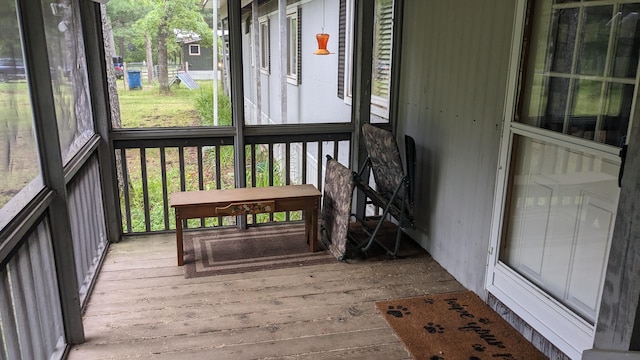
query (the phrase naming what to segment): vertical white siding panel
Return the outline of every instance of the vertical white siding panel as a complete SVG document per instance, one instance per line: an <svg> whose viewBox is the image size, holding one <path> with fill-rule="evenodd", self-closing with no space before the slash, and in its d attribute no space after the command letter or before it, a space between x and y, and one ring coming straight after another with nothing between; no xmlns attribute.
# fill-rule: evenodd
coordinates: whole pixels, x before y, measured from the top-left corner
<svg viewBox="0 0 640 360"><path fill-rule="evenodd" d="M69 210L74 246L74 254L76 263L77 279L80 291L80 296L82 303L86 299L87 291L95 274L96 269L106 249L106 228L103 210L102 195L99 185L99 173L97 157L90 159L68 186Z"/></svg>
<svg viewBox="0 0 640 360"><path fill-rule="evenodd" d="M453 275L468 288L484 296L484 281L499 143L499 129L503 114L511 35L516 2L505 0L447 0L406 0L405 6L402 53L398 126L399 141L405 133L413 135L416 141L418 162L416 180L417 230L409 233L419 242Z"/></svg>
<svg viewBox="0 0 640 360"><path fill-rule="evenodd" d="M5 359L20 359L20 343L16 324L16 320L13 309L14 308L8 271L7 268L3 268L0 272L0 319L1 335L0 337L4 343L2 348L0 348L0 358Z"/></svg>

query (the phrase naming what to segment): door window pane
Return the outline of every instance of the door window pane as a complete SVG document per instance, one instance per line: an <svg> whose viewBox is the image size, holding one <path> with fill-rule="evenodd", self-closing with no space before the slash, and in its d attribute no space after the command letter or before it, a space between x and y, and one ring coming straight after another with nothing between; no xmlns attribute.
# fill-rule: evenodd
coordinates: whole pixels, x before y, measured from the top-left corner
<svg viewBox="0 0 640 360"><path fill-rule="evenodd" d="M585 75L603 75L605 71L605 66L607 58L607 53L610 34L610 29L613 22L612 18L613 10L613 6L599 6L593 7L585 8L581 34L580 48L578 52L578 73Z"/></svg>
<svg viewBox="0 0 640 360"><path fill-rule="evenodd" d="M619 166L609 160L572 149L524 137L517 137L514 152L515 167L511 179L512 189L510 205L506 215L508 225L499 258L530 281L589 321L594 321L602 288L610 238L614 222L618 196L617 177Z"/></svg>
<svg viewBox="0 0 640 360"><path fill-rule="evenodd" d="M0 34L0 178L0 230L29 202L42 187L42 179L40 174L39 159L34 131L30 94L26 77L25 65L22 49L22 41L17 16L15 0L0 0L0 26L2 30Z"/></svg>
<svg viewBox="0 0 640 360"><path fill-rule="evenodd" d="M77 2L69 0L43 0L42 5L48 53L60 143L63 161L66 164L88 140L93 134L93 119L89 93L83 35Z"/></svg>
<svg viewBox="0 0 640 360"><path fill-rule="evenodd" d="M638 23L640 3L621 4L615 1L595 2L536 2L528 51L528 65L525 73L518 121L531 125L619 147L625 140L629 125L629 117L633 102L633 92L636 81L640 40L640 27Z"/></svg>
<svg viewBox="0 0 640 360"><path fill-rule="evenodd" d="M596 141L610 144L614 144L622 138L626 133L630 120L632 99L634 95L634 85L628 84L609 84L609 88L605 97L606 111L600 131L596 131Z"/></svg>
<svg viewBox="0 0 640 360"><path fill-rule="evenodd" d="M571 71L579 15L579 9L562 9L557 11L554 15L555 38L553 43L554 47L550 56L552 56L552 62L551 71L567 73Z"/></svg>
<svg viewBox="0 0 640 360"><path fill-rule="evenodd" d="M601 101L602 81L582 80L575 81L575 88L573 94L573 106L568 115L568 128L566 132L571 135L586 139L593 140L596 124L601 106Z"/></svg>
<svg viewBox="0 0 640 360"><path fill-rule="evenodd" d="M613 76L623 78L635 78L637 73L638 53L638 43L639 31L638 23L640 11L640 4L625 4L620 6L617 18L621 18L619 28L615 35L615 50Z"/></svg>

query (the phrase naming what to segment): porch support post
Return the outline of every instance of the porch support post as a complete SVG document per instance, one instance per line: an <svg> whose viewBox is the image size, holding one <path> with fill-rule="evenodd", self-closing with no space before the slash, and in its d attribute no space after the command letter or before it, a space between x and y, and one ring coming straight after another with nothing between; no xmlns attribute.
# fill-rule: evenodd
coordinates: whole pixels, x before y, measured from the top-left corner
<svg viewBox="0 0 640 360"><path fill-rule="evenodd" d="M354 39L354 50L352 82L353 103L351 116L354 127L354 132L352 142L352 169L358 172L366 160L367 153L361 138L361 129L362 125L370 122L371 88L373 41L375 1L355 0ZM355 209L357 214L360 216L364 215L366 208L366 196L360 191L356 191ZM365 181L369 178L366 176Z"/></svg>
<svg viewBox="0 0 640 360"><path fill-rule="evenodd" d="M241 188L246 187L246 176L245 172L246 164L245 155L244 130L244 101L243 78L242 45L242 34L241 5L241 1L228 1L229 21L229 40L231 88L232 118L235 129L234 142L234 163L235 183L236 187ZM247 223L246 216L238 216L236 221L238 228L245 228Z"/></svg>
<svg viewBox="0 0 640 360"><path fill-rule="evenodd" d="M262 123L261 81L261 75L260 64L262 47L259 34L259 27L258 8L258 0L253 0L252 5L252 16L253 32L252 36L253 40L254 56L254 60L255 94L254 105L255 103L255 126Z"/></svg>
<svg viewBox="0 0 640 360"><path fill-rule="evenodd" d="M287 45L288 41L287 20L287 0L278 0L278 14L280 31L279 35L280 61L280 76L279 83L280 81L281 111L280 123L284 124L288 123L287 112L287 73L288 57L289 55Z"/></svg>
<svg viewBox="0 0 640 360"><path fill-rule="evenodd" d="M389 120L393 134L397 136L398 119L397 118L399 106L400 70L400 61L402 50L402 36L404 0L394 0L393 11L393 30L391 70L390 78L391 82L389 102Z"/></svg>
<svg viewBox="0 0 640 360"><path fill-rule="evenodd" d="M42 5L37 1L19 1L18 10L21 21L25 47L26 66L28 75L31 99L42 174L45 187L52 192L53 198L48 210L48 215L57 280L59 289L65 336L68 343L75 344L84 342L84 335L74 254L71 228L67 204L67 196L56 116L54 99L43 18Z"/></svg>
<svg viewBox="0 0 640 360"><path fill-rule="evenodd" d="M102 28L101 5L92 2L80 1L80 7L85 43L87 64L95 131L100 137L100 142L98 146L98 155L100 170L100 181L104 184L101 188L106 224L108 242L119 242L122 232L121 215L118 196L118 187L113 143L110 138L112 119L107 115L111 113L109 98L106 63L111 64L111 58L106 59Z"/></svg>
<svg viewBox="0 0 640 360"><path fill-rule="evenodd" d="M640 227L640 167L640 124L635 121L630 132L627 154L614 229L601 302L597 323L594 344L594 349L621 351L640 350L640 316L638 310L640 291ZM636 97L634 112L636 116L640 113L640 103Z"/></svg>

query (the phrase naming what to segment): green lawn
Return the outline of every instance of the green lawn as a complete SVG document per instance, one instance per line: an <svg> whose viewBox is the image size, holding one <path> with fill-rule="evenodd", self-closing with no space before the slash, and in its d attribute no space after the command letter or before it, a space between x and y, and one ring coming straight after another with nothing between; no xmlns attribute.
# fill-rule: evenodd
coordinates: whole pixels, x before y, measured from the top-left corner
<svg viewBox="0 0 640 360"><path fill-rule="evenodd" d="M40 173L37 148L33 131L33 121L30 98L26 81L13 81L11 82L0 83L0 175L2 179L0 183L0 209L5 204Z"/></svg>
<svg viewBox="0 0 640 360"><path fill-rule="evenodd" d="M158 85L153 86L144 84L142 89L138 89L130 90L124 87L124 82L118 79L118 94L120 105L122 128L139 128L185 126L200 126L200 118L195 106L197 97L201 90L189 90L184 86L176 85L172 86L172 95L159 95Z"/></svg>

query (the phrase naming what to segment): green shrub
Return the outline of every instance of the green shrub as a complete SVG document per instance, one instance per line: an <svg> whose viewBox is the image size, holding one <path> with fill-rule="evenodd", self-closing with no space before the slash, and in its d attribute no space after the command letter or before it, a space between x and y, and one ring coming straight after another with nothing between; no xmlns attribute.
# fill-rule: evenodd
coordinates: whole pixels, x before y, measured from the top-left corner
<svg viewBox="0 0 640 360"><path fill-rule="evenodd" d="M212 126L214 125L213 96L213 84L206 84L201 86L198 94L195 99L195 107L199 115L202 125ZM232 121L231 102L228 96L224 93L219 86L218 97L218 126L232 126Z"/></svg>

